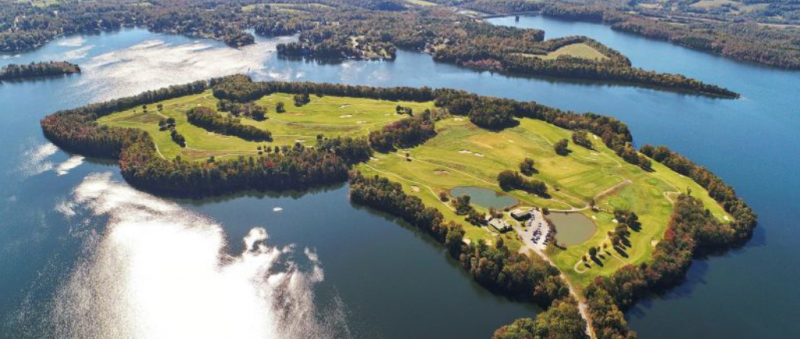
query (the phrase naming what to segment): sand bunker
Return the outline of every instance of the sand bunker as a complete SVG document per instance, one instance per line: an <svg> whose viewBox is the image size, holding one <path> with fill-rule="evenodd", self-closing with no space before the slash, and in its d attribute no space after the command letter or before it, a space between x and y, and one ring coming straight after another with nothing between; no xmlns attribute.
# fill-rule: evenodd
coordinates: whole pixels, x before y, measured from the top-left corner
<svg viewBox="0 0 800 339"><path fill-rule="evenodd" d="M468 150L462 150L460 151L459 152L459 153L464 154L470 154L474 153Z"/></svg>
<svg viewBox="0 0 800 339"><path fill-rule="evenodd" d="M344 104L338 107L341 108L339 109L348 107L351 105L349 104Z"/></svg>
<svg viewBox="0 0 800 339"><path fill-rule="evenodd" d="M417 186L411 186L411 189L415 192L420 192L420 188Z"/></svg>
<svg viewBox="0 0 800 339"><path fill-rule="evenodd" d="M341 115L340 118L350 118L353 116L351 115Z"/></svg>
<svg viewBox="0 0 800 339"><path fill-rule="evenodd" d="M445 170L436 170L435 169L434 174L439 175L445 175L449 174L449 172Z"/></svg>

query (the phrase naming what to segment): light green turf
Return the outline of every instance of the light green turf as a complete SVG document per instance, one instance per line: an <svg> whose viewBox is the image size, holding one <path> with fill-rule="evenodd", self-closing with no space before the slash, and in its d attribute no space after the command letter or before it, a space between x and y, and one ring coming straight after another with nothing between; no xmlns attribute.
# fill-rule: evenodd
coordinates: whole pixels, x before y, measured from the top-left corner
<svg viewBox="0 0 800 339"><path fill-rule="evenodd" d="M606 60L609 58L585 43L576 43L574 44L567 45L545 55L537 55L520 53L521 56L539 58L545 60L552 60L558 58L559 56L566 55L578 58L593 60Z"/></svg>
<svg viewBox="0 0 800 339"><path fill-rule="evenodd" d="M411 4L419 6L426 7L438 6L439 5L433 2L421 0L404 0L407 2Z"/></svg>
<svg viewBox="0 0 800 339"><path fill-rule="evenodd" d="M547 183L552 198L546 199L516 191L508 193L519 199L524 206L548 207L552 210L571 210L583 213L596 221L599 230L586 243L569 247L565 250L550 248L547 254L579 290L598 275L609 275L625 264L637 264L650 259L656 242L662 238L672 210L672 198L680 191L691 190L718 219L726 221L729 217L701 186L657 163L653 163L654 172L646 172L622 160L597 137L591 136L596 150L589 150L570 143L571 152L567 157L555 154L552 144L561 139L570 139L572 132L537 120L522 119L519 126L496 133L479 128L463 117L449 117L436 123L437 136L415 148L387 154L376 153L372 160L356 167L367 175L379 174L402 184L407 193L420 197L426 205L438 208L448 220L454 220L464 225L468 241L486 240L493 243L502 235L514 251L522 246L514 231L501 235L489 228L472 226L439 199L439 193L457 186L478 186L500 191L496 179L497 173L508 169L517 170L519 162L526 157L534 158L538 172L533 177ZM270 130L275 140L271 143L255 143L207 132L186 122L185 111L199 105L215 108L217 101L208 91L201 94L164 101L163 112L156 112L156 104L148 105L148 113L143 113L141 107L103 117L99 123L115 126L145 129L153 135L162 155L169 159L179 155L185 158L203 160L210 156L221 157L256 153L257 145L287 145L299 142L309 146L314 145L317 135L361 137L405 116L395 114L396 105L411 106L416 113L434 107L432 103L397 102L332 96L311 97L311 103L301 107L294 107L292 95L278 93L261 98L256 103L269 109L268 120L259 122L244 118L241 122ZM615 208L630 209L638 214L643 225L641 232L634 232L630 238L632 246L626 249L626 256L605 254L602 267L593 263L588 269L579 263L590 247L608 243L606 233L616 227L611 213ZM188 147L182 149L171 140L168 132L158 131L158 120L167 116L176 118L178 131L186 137ZM586 206L593 197L601 209L610 212L593 212ZM278 115L274 109L276 102L284 102L287 112Z"/></svg>
<svg viewBox="0 0 800 339"><path fill-rule="evenodd" d="M583 286L598 274L608 275L625 264L642 262L650 259L654 242L662 237L672 210L670 199L678 190L685 191L688 186L721 221L728 216L717 203L707 196L704 189L688 178L679 175L657 163L653 166L655 171L649 173L625 162L595 136L593 142L597 149L593 151L571 144L572 153L567 157L556 155L551 144L562 138L570 139L571 132L537 120L523 119L520 126L499 132L483 130L462 118L450 118L436 123L438 135L421 146L391 154L379 154L370 162L357 167L368 175L378 173L403 184L407 192L419 196L426 204L439 207L448 219L458 221L464 224L469 241L481 239L492 241L497 234L488 228L469 225L463 218L455 215L447 205L439 201L438 194L457 186L478 186L501 191L495 182L499 171L510 169L517 170L519 162L527 156L534 159L539 173L532 177L546 182L550 188L552 199L544 199L518 191L511 192L523 205L546 207L553 209L575 209L594 219L598 225L598 232L586 243L561 250L553 248L548 251L552 260L578 287ZM596 245L606 240L606 233L614 228L613 215L607 212L593 212L586 207L591 198L596 198L598 207L612 212L615 208L630 209L638 214L643 225L641 232L635 232L631 237L632 247L627 249L628 258L611 258L604 263L604 267L594 266L582 274L575 271L574 266L592 245ZM519 241L510 242L515 249L521 246ZM404 159L407 151L412 161Z"/></svg>
<svg viewBox="0 0 800 339"><path fill-rule="evenodd" d="M223 157L257 153L257 145L292 145L297 142L309 146L315 145L317 135L321 134L327 137L346 136L357 137L366 136L370 131L379 129L391 122L408 116L395 114L396 105L412 107L415 112L420 112L433 107L433 103L401 102L343 97L326 96L320 97L312 95L310 103L301 107L294 107L292 95L278 93L263 97L256 103L268 109L268 119L264 121L256 121L242 117L242 123L268 130L272 133L274 141L270 143L258 143L245 141L239 138L212 133L187 123L185 113L189 108L202 105L216 110L217 100L209 91L200 94L164 101L163 113L156 110L157 104L148 105L148 113L144 113L141 107L105 116L98 122L114 126L136 128L148 131L155 139L160 153L166 158L171 159L178 155L185 159L197 159L204 160L210 156ZM169 131L158 131L158 120L171 116L177 120L177 130L186 137L187 147L182 149L170 139ZM278 102L284 102L286 112L279 114L275 112L275 107Z"/></svg>

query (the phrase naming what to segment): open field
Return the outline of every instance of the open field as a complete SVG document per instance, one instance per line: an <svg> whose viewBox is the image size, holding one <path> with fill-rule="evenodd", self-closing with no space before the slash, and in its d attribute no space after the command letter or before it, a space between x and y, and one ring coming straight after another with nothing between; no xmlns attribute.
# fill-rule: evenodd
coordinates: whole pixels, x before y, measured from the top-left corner
<svg viewBox="0 0 800 339"><path fill-rule="evenodd" d="M609 58L592 47L584 43L577 43L564 46L556 50L545 55L540 55L520 53L518 54L522 56L534 58L539 58L545 60L552 60L564 55L580 58L594 60L605 60Z"/></svg>
<svg viewBox="0 0 800 339"><path fill-rule="evenodd" d="M415 5L424 7L439 6L436 3L422 0L405 0L405 2Z"/></svg>
<svg viewBox="0 0 800 339"><path fill-rule="evenodd" d="M557 213L561 210L583 213L595 221L599 230L585 243L562 249L551 247L546 253L578 288L583 287L597 275L608 275L626 264L636 264L649 260L655 245L662 237L672 211L672 200L678 192L691 189L694 196L701 198L712 214L724 222L730 217L709 197L704 189L687 177L682 176L653 161L653 172L647 172L622 160L596 136L591 136L595 149L591 150L570 143L571 154L564 156L556 155L552 144L561 139L571 139L572 132L537 120L522 119L519 126L496 132L479 128L463 117L447 117L436 123L437 136L416 148L386 154L376 153L371 161L356 166L367 175L377 174L402 184L406 192L422 199L426 205L438 208L448 220L454 220L465 226L467 240L475 242L480 239L494 243L499 235L515 251L523 246L515 232L500 234L488 227L475 227L454 212L450 205L439 200L439 194L458 186L475 186L500 191L496 179L498 173L504 170L517 170L520 162L526 157L534 158L538 172L532 177L547 183L551 197L547 199L517 191L507 193L519 199L522 206L546 207ZM186 122L185 110L199 105L216 109L217 100L208 92L162 102L164 110L157 112L157 105L149 105L147 114L141 107L103 117L99 123L115 126L144 129L153 135L161 154L169 159L179 155L186 159L204 160L210 156L222 157L256 153L258 145L290 145L298 142L312 147L317 135L363 137L387 124L405 117L394 112L397 105L412 107L416 113L433 107L433 103L396 102L332 96L312 97L310 103L302 107L294 107L292 95L277 93L258 99L256 103L269 109L268 119L262 122L242 117L242 123L272 131L273 143L257 143L209 132ZM642 224L641 230L633 231L630 237L631 246L623 252L610 251L602 254L601 262L586 266L580 261L590 247L609 243L607 235L616 225L612 213L614 209L627 209L637 213ZM187 147L181 148L171 140L169 132L158 130L158 121L166 117L176 118L178 131L186 137ZM274 113L277 102L285 103L286 113ZM593 198L600 211L590 210L589 203Z"/></svg>
<svg viewBox="0 0 800 339"><path fill-rule="evenodd" d="M578 43L565 46L547 54L548 55L541 57L546 60L551 59L555 59L562 55L566 55L578 58L588 59L595 60L605 60L609 58L598 51L594 48L584 43Z"/></svg>
<svg viewBox="0 0 800 339"><path fill-rule="evenodd" d="M563 272L579 287L585 286L597 274L609 275L624 264L648 261L656 243L662 237L672 210L670 198L677 192L690 188L720 220L726 220L727 215L718 204L705 194L705 190L690 179L676 174L662 165L654 162L654 172L647 172L625 162L598 139L594 140L596 150L590 150L574 145L569 146L572 151L567 157L556 155L551 144L560 139L570 138L571 132L537 120L523 119L520 126L499 132L493 132L481 129L462 118L451 118L437 123L438 136L423 145L393 154L377 154L376 159L357 167L364 173L382 175L403 184L407 192L423 199L429 206L437 206L447 218L461 222L465 227L469 241L481 239L492 241L498 235L489 228L472 226L451 210L449 206L439 201L438 194L457 186L478 186L500 191L496 181L497 173L507 169L516 170L520 161L527 156L535 160L538 173L532 177L547 182L552 199L545 199L518 191L509 192L521 201L521 205L577 210L593 219L598 224L598 232L586 243L569 247L565 250L553 248L548 251L550 257ZM630 209L638 214L643 226L640 232L633 232L630 238L632 245L624 254L607 255L602 267L593 264L591 268L581 267L576 272L575 267L590 246L595 246L607 241L607 232L614 229L613 214L608 212L594 212L586 207L591 198L596 198L598 208L612 212L616 208ZM515 238L511 247L520 248L520 242ZM410 153L411 161L405 159L405 152Z"/></svg>
<svg viewBox="0 0 800 339"><path fill-rule="evenodd" d="M421 112L428 108L433 107L433 103L398 102L355 98L326 96L322 97L311 96L311 102L301 107L294 107L292 95L276 93L262 98L256 103L268 108L268 120L258 121L246 118L241 119L242 123L255 126L271 131L274 141L268 145L291 145L297 142L312 147L316 142L316 135L321 134L327 137L346 136L354 137L367 136L369 132L407 116L395 114L396 105L412 107L415 112ZM258 146L266 143L250 142L234 137L215 134L190 124L186 120L185 112L191 107L202 106L216 109L217 99L208 91L201 94L163 101L163 112L157 112L155 104L148 106L148 112L144 113L141 107L132 110L111 114L100 119L99 123L121 127L138 128L148 131L154 138L162 155L166 158L171 159L179 155L183 158L204 160L210 156L221 157L245 154L256 154ZM159 131L158 120L168 117L176 118L177 130L186 137L187 147L182 148L173 142L168 131ZM279 102L284 102L286 113L275 113L275 105Z"/></svg>

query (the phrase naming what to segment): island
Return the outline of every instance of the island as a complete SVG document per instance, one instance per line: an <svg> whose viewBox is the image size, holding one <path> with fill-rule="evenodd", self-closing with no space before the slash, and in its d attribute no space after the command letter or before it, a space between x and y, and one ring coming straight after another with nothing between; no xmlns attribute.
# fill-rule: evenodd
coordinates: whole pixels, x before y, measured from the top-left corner
<svg viewBox="0 0 800 339"><path fill-rule="evenodd" d="M303 58L328 62L345 59L394 61L398 48L431 55L435 60L484 71L495 72L518 76L532 76L629 85L725 98L738 98L739 94L720 85L710 84L678 74L663 73L634 67L624 55L588 37L577 36L545 40L545 31L496 26L447 6L439 6L432 2L416 2L373 0L326 0L312 3L296 0L279 3L254 2L216 3L170 0L148 5L118 1L105 2L47 3L38 6L17 2L0 2L0 22L10 23L0 27L0 51L17 51L36 48L53 39L70 34L108 31L125 27L145 27L151 31L214 39L236 48L256 43L253 33L263 36L283 36L298 35L298 41L277 45L279 55L288 58ZM15 20L32 23L11 25Z"/></svg>
<svg viewBox="0 0 800 339"><path fill-rule="evenodd" d="M41 77L48 77L66 75L80 73L81 71L80 66L64 61L52 61L48 62L36 62L25 65L9 64L0 69L0 81L17 80Z"/></svg>
<svg viewBox="0 0 800 339"><path fill-rule="evenodd" d="M459 90L403 87L389 88L301 82L255 82L246 76L236 75L156 90L129 97L53 113L40 121L46 137L61 148L84 155L118 160L123 177L135 187L159 194L198 197L248 190L306 189L349 181L351 201L395 216L423 231L440 244L479 283L495 293L525 302L533 302L545 309L533 319L523 318L497 330L494 338L633 338L622 312L650 294L662 292L681 283L695 255L713 250L719 252L741 245L752 236L757 216L735 191L707 169L663 146L644 145L636 151L628 126L613 118L591 113L580 114L538 104L476 95Z"/></svg>

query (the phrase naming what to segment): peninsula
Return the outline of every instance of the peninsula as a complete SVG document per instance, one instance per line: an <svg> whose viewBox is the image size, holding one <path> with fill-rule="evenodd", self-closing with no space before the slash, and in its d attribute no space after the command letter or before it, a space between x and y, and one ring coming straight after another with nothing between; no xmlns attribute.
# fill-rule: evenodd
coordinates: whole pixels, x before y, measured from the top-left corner
<svg viewBox="0 0 800 339"><path fill-rule="evenodd" d="M750 239L757 216L719 177L665 147L645 145L639 151L632 147L632 136L626 125L616 119L591 113L579 114L534 103L480 96L458 90L402 87L386 88L315 83L255 82L245 76L229 76L146 92L139 95L58 112L41 120L45 137L64 149L89 156L117 159L125 180L138 188L163 194L199 197L252 189L269 190L302 189L350 181L350 201L392 214L427 233L450 253L477 282L498 294L535 303L546 309L534 319L523 318L497 330L495 338L554 337L633 338L621 313L645 295L679 285L695 253L710 249L721 251Z"/></svg>
<svg viewBox="0 0 800 339"><path fill-rule="evenodd" d="M11 64L3 67L0 71L0 81L16 80L33 78L65 75L78 73L82 72L79 66L65 61L51 61L49 62L40 62L23 65Z"/></svg>

